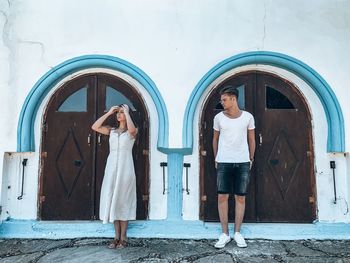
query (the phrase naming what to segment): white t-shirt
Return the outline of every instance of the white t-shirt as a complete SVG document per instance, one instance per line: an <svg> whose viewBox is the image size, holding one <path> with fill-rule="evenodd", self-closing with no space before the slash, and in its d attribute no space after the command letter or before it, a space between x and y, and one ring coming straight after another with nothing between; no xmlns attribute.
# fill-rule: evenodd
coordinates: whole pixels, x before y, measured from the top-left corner
<svg viewBox="0 0 350 263"><path fill-rule="evenodd" d="M213 126L214 130L219 131L218 149L217 154L215 161L222 163L237 163L248 162L250 161L249 154L249 148L248 144L247 131L255 129L254 117L249 112L243 111L242 112L241 116L237 118L230 118L226 116L223 112L218 113L214 118Z"/></svg>

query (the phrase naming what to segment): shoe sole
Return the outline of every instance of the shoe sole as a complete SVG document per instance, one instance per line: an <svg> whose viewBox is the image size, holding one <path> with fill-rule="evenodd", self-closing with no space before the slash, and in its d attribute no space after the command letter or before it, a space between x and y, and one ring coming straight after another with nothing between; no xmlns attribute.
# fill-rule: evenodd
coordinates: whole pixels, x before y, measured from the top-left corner
<svg viewBox="0 0 350 263"><path fill-rule="evenodd" d="M232 240L230 240L228 241L224 244L222 246L218 246L214 245L214 247L218 249L223 248Z"/></svg>
<svg viewBox="0 0 350 263"><path fill-rule="evenodd" d="M242 248L246 248L247 246L247 244L240 244L236 243L238 247Z"/></svg>

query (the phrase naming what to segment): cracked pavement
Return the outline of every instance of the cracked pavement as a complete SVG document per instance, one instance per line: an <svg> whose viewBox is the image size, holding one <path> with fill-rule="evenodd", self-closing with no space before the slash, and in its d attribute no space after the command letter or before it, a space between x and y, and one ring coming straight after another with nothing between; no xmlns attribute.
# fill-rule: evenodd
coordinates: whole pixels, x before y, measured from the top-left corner
<svg viewBox="0 0 350 263"><path fill-rule="evenodd" d="M104 262L108 261L119 262L196 262L204 263L207 262L327 262L350 263L350 240L309 240L287 241L255 240L247 240L248 248L238 248L232 240L224 249L215 249L213 246L216 240L192 240L170 239L139 239L133 238L129 239L129 246L123 249L108 249L107 245L112 239L67 239L59 240L37 239L0 239L0 262L41 262Z"/></svg>

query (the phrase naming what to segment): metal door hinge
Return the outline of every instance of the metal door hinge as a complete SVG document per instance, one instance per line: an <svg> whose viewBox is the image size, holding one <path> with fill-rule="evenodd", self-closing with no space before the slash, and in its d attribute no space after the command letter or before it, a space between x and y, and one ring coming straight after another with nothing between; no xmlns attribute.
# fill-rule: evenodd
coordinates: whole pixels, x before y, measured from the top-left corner
<svg viewBox="0 0 350 263"><path fill-rule="evenodd" d="M312 156L312 152L311 151L307 151L307 157L311 157Z"/></svg>
<svg viewBox="0 0 350 263"><path fill-rule="evenodd" d="M201 201L203 202L207 201L207 197L208 196L204 195L202 196L201 197Z"/></svg>
<svg viewBox="0 0 350 263"><path fill-rule="evenodd" d="M261 133L259 133L259 146L261 146L263 142L263 137Z"/></svg>
<svg viewBox="0 0 350 263"><path fill-rule="evenodd" d="M201 155L203 156L207 156L207 151L201 151Z"/></svg>
<svg viewBox="0 0 350 263"><path fill-rule="evenodd" d="M44 131L46 133L48 131L48 127L47 123L44 123L42 126L43 133Z"/></svg>
<svg viewBox="0 0 350 263"><path fill-rule="evenodd" d="M142 200L144 201L148 201L149 199L149 195L142 195Z"/></svg>
<svg viewBox="0 0 350 263"><path fill-rule="evenodd" d="M143 150L143 155L148 156L149 155L149 151L147 150Z"/></svg>
<svg viewBox="0 0 350 263"><path fill-rule="evenodd" d="M91 144L91 134L88 134L87 141L89 147Z"/></svg>
<svg viewBox="0 0 350 263"><path fill-rule="evenodd" d="M314 196L309 196L309 203L313 203L311 204L315 203L316 200Z"/></svg>
<svg viewBox="0 0 350 263"><path fill-rule="evenodd" d="M41 155L42 158L47 158L47 152L42 152Z"/></svg>
<svg viewBox="0 0 350 263"><path fill-rule="evenodd" d="M47 197L43 196L40 196L39 201L41 202L39 203L45 202L45 198Z"/></svg>

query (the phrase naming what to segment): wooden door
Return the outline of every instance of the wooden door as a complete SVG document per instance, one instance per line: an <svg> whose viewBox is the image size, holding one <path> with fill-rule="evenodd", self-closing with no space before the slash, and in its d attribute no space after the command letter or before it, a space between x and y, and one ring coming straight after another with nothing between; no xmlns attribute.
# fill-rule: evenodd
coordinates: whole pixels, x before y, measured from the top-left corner
<svg viewBox="0 0 350 263"><path fill-rule="evenodd" d="M257 137L258 145L256 157L257 175L257 206L258 220L261 222L312 222L315 218L315 196L313 192L314 183L313 158L311 118L302 96L292 84L279 78L266 74L257 74L257 85L256 94L260 101L256 103L258 122Z"/></svg>
<svg viewBox="0 0 350 263"><path fill-rule="evenodd" d="M205 105L201 121L200 144L200 162L201 192L201 201L200 218L206 221L218 221L219 216L217 208L216 177L216 170L214 164L214 156L212 147L213 127L213 120L215 115L219 113L223 109L220 103L220 97L219 92L222 87L227 85L231 85L238 88L240 92L239 103L240 108L253 113L254 107L253 88L255 85L255 78L253 78L249 75L239 75L224 82L217 88L213 91ZM248 220L254 221L255 217L255 189L249 189L249 197L247 198L246 215ZM229 203L229 207L234 207L234 197L230 195ZM234 218L234 210L230 208L229 213L229 219ZM254 187L255 183L254 184L255 177L252 175L251 180L250 188Z"/></svg>
<svg viewBox="0 0 350 263"><path fill-rule="evenodd" d="M137 219L146 219L148 214L148 172L149 168L148 157L148 117L146 109L140 96L135 89L126 82L116 77L105 74L89 74L77 78L67 83L54 94L49 102L44 118L41 161L42 165L40 192L40 212L39 217L44 220L85 220L98 219L100 191L103 178L105 165L109 150L108 136L102 136L91 130L92 123L109 109L113 105L125 103L130 106L131 117L135 117L135 122L139 129L139 134L133 150L137 180ZM115 126L112 118L105 122Z"/></svg>
<svg viewBox="0 0 350 263"><path fill-rule="evenodd" d="M136 177L137 191L137 219L147 219L148 214L149 188L149 180L148 176L149 164L148 158L149 154L149 146L148 142L149 130L147 111L141 97L134 88L124 81L122 80L106 74L102 75L100 73L98 83L99 97L98 110L97 108L98 117L104 114L114 105L119 105L125 103L129 105L130 109L130 113L135 124L138 129L138 133L133 150L133 154ZM96 177L97 185L102 185L104 170L109 150L109 136L96 134L97 138L97 154L96 158L97 172ZM110 116L105 123L115 127L114 116ZM96 209L97 214L100 195L100 187L97 188ZM127 98L124 94L129 94Z"/></svg>
<svg viewBox="0 0 350 263"><path fill-rule="evenodd" d="M240 90L239 102L240 108L252 113L255 118L257 147L255 157L255 162L251 171L251 178L246 203L245 222L311 222L315 217L315 210L314 203L315 197L313 191L314 184L313 179L313 156L310 115L301 95L293 85L275 76L260 72L249 72L236 75L220 84L210 95L205 105L201 119L200 138L200 164L201 198L200 218L206 221L219 221L217 206L216 181L216 171L214 165L214 158L212 150L213 118L222 108L219 102L220 97L219 92L221 88L228 84L232 85ZM229 220L234 222L234 199L232 195L229 202ZM303 132L296 134L297 127L303 127ZM292 212L297 211L298 215Z"/></svg>

